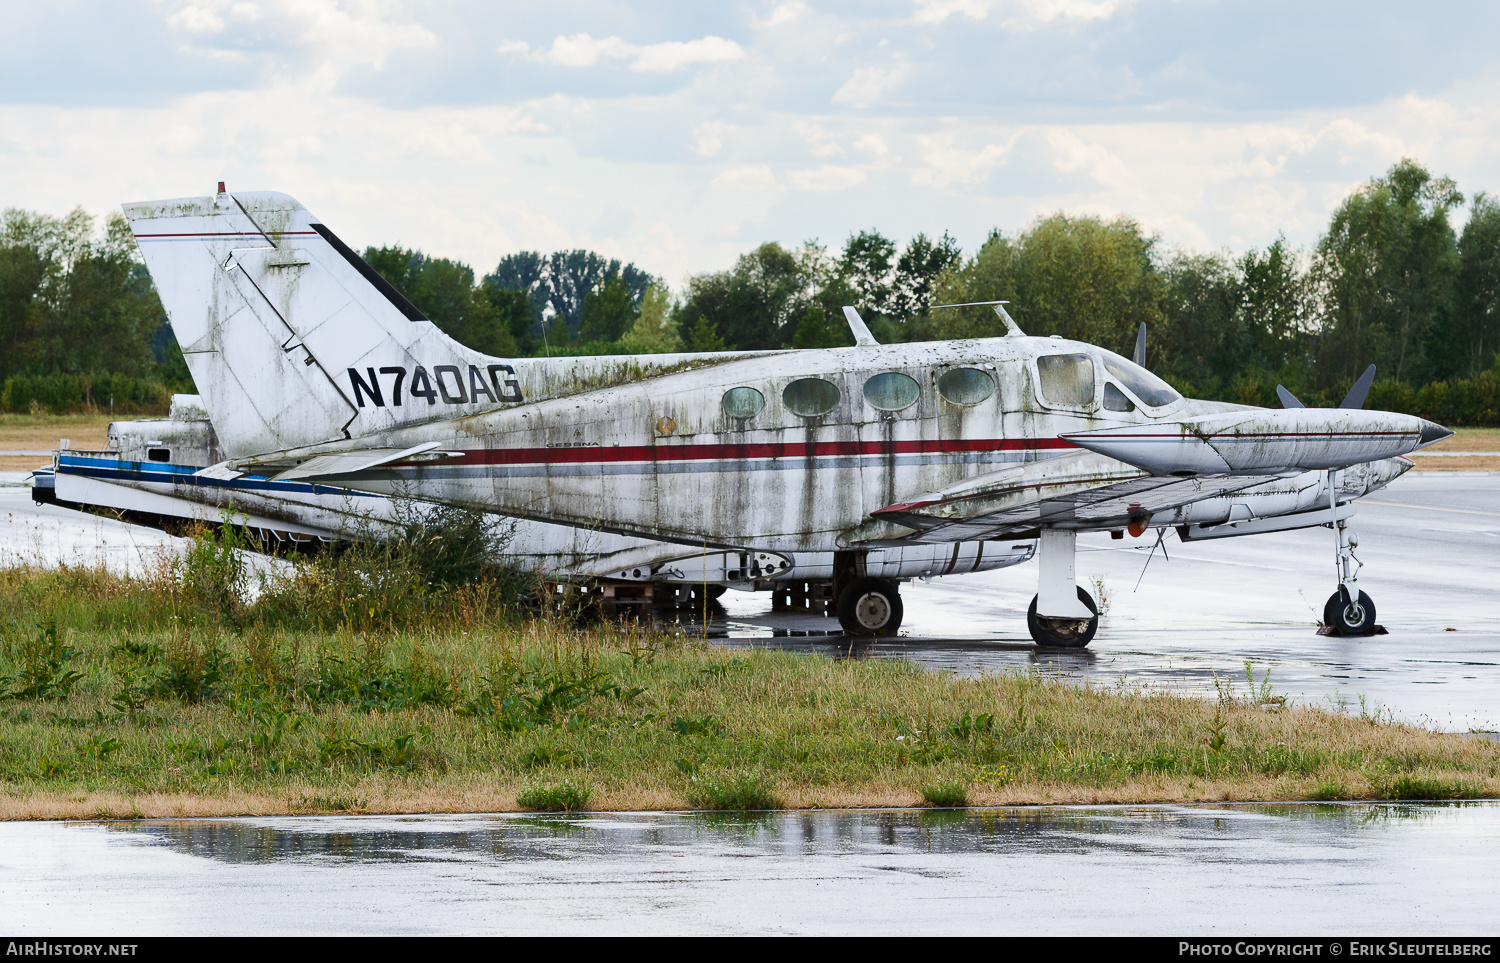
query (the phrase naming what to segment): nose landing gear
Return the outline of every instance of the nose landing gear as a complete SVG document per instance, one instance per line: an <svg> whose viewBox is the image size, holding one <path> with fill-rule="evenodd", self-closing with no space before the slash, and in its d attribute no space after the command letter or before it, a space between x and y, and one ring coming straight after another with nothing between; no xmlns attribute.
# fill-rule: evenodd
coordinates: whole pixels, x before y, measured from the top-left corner
<svg viewBox="0 0 1500 963"><path fill-rule="evenodd" d="M1323 624L1328 634L1343 636L1372 635L1377 632L1375 604L1366 593L1358 589L1357 578L1363 563L1353 554L1359 543L1358 534L1348 527L1346 520L1338 518L1332 525L1335 534L1336 548L1335 562L1340 588L1326 601L1323 616ZM1327 477L1330 510L1337 508L1337 474L1330 470Z"/></svg>
<svg viewBox="0 0 1500 963"><path fill-rule="evenodd" d="M1376 610L1373 602L1365 592L1359 590L1356 595L1351 595L1348 589L1341 585L1340 589L1331 596L1325 605L1323 616L1324 625L1331 627L1333 635L1374 635Z"/></svg>

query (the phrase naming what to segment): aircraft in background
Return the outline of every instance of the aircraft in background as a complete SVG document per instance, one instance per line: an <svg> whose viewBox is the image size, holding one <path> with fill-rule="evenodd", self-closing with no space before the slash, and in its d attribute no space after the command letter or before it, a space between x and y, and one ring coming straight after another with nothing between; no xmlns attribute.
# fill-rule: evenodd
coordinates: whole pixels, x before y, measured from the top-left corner
<svg viewBox="0 0 1500 963"><path fill-rule="evenodd" d="M220 460L192 474L204 482L304 484L474 508L534 522L646 541L637 562L594 577L644 580L696 552L722 554L724 582L757 584L796 573L810 577L823 557L842 626L853 635L891 634L903 621L898 581L912 576L872 564L892 550L1002 546L1039 557L1038 591L1027 616L1030 633L1041 646L1087 646L1098 628L1097 608L1074 575L1076 535L1087 530L1136 535L1173 526L1187 540L1328 525L1335 529L1338 582L1324 620L1346 634L1373 631L1375 608L1358 586L1350 502L1383 486L1413 465L1402 456L1452 433L1417 416L1361 410L1374 370L1367 372L1339 409L1265 409L1184 398L1141 364L1084 342L1025 336L999 302L991 305L1008 327L1003 338L878 345L853 308L845 309L857 345L847 348L579 358L501 359L484 356L449 339L304 207L283 193L228 193L123 205L217 435Z"/></svg>

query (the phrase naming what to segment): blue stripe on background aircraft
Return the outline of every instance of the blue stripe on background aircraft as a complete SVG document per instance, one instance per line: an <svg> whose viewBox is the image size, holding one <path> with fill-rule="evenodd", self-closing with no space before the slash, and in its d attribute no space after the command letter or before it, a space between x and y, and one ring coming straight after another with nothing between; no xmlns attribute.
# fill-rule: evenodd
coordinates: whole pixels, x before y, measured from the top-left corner
<svg viewBox="0 0 1500 963"><path fill-rule="evenodd" d="M1366 371L1340 409L1262 408L1186 399L1144 367L1144 331L1134 361L1084 342L1024 335L1000 303L990 304L1008 329L1002 338L879 345L852 307L844 309L857 343L849 348L574 358L501 359L484 356L448 338L297 201L277 192L212 195L123 206L217 435L215 460L167 486L235 490L298 484L325 506L356 493L479 509L517 520L535 537L533 559L559 576L611 580L668 580L687 563L688 576L743 587L772 587L779 579L832 580L841 625L852 635L891 635L902 622L901 580L1039 558L1038 590L1028 613L1029 632L1040 646L1085 647L1098 629L1097 605L1075 581L1075 545L1078 532L1143 533L1173 527L1186 540L1326 525L1334 529L1338 584L1324 615L1336 632L1372 632L1375 606L1358 587L1350 504L1413 467L1405 455L1452 433L1415 416L1361 408L1374 371ZM88 475L82 455L60 458L58 474Z"/></svg>

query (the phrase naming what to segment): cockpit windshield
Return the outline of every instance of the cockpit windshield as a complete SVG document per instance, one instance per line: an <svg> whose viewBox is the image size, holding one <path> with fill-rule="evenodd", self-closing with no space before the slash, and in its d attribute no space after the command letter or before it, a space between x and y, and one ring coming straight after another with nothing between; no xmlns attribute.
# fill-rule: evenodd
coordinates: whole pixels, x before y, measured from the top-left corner
<svg viewBox="0 0 1500 963"><path fill-rule="evenodd" d="M1142 402L1150 407L1158 407L1170 404L1181 399L1181 395L1163 380L1136 364L1108 351L1102 351L1104 365L1110 374L1116 378Z"/></svg>

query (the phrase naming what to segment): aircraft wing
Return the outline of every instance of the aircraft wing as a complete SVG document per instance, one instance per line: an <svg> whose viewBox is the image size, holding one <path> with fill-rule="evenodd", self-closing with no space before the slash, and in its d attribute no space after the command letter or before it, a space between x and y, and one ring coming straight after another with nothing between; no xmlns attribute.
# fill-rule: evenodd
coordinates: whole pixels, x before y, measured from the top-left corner
<svg viewBox="0 0 1500 963"><path fill-rule="evenodd" d="M985 540L1018 537L1044 526L1080 530L1120 529L1135 521L1193 502L1264 484L1277 475L1259 474L1208 474L1189 477L1155 476L1109 457L1084 450L977 477L956 486L873 511L872 517L913 529L909 541Z"/></svg>

